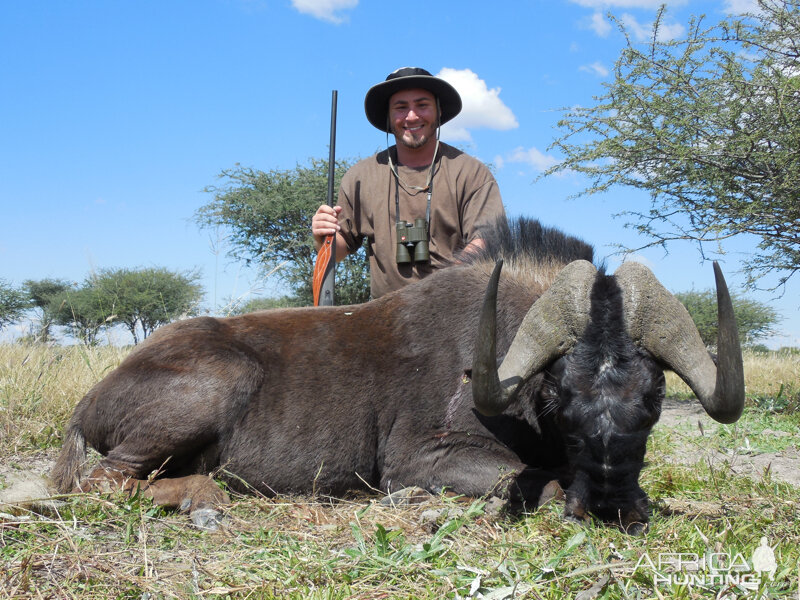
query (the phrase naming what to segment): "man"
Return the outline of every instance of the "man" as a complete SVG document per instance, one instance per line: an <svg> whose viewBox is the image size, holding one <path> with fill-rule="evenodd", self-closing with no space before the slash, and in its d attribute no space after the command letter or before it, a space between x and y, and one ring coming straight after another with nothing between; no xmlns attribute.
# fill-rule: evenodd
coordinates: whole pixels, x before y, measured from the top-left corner
<svg viewBox="0 0 800 600"><path fill-rule="evenodd" d="M405 67L393 72L382 82L372 87L365 96L365 112L370 123L383 132L394 134L396 145L354 165L343 177L336 207L320 206L312 220L312 231L318 251L327 235L336 235L336 257L340 259L359 248L364 238L368 239L372 297L376 298L426 276L436 269L454 263L457 253L482 248L481 230L494 222L504 211L496 180L484 164L439 140L439 127L456 116L461 110L461 99L454 87L421 68Z"/></svg>

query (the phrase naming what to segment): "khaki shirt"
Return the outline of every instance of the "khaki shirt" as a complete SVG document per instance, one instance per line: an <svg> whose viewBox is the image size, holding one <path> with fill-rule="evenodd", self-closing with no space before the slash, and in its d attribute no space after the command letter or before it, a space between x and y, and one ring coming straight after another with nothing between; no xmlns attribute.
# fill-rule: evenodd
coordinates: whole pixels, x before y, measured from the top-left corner
<svg viewBox="0 0 800 600"><path fill-rule="evenodd" d="M342 210L339 217L340 232L351 251L357 250L366 237L369 247L372 297L376 298L426 276L434 270L448 265L453 261L455 253L480 236L480 230L493 224L498 217L505 214L497 183L488 168L480 161L444 143L440 143L433 180L429 248L431 260L427 263L396 264L396 227L395 178L388 165L388 151L383 151L354 165L343 177L338 200ZM413 223L415 218L425 218L428 192L412 190L410 186L425 187L430 167L414 168L396 165L400 179L407 185L399 185L400 220ZM393 158L397 155L392 147Z"/></svg>

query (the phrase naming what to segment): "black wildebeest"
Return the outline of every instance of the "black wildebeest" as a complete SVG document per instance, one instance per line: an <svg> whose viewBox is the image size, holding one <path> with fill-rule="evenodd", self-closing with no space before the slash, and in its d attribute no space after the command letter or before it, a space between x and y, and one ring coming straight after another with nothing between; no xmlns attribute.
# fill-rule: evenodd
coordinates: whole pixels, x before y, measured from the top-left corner
<svg viewBox="0 0 800 600"><path fill-rule="evenodd" d="M712 418L729 423L740 417L744 395L741 355L728 291L716 265L720 327L719 358L713 362L687 312L644 266L626 262L611 276L592 266L592 249L582 242L523 218L510 226L500 223L484 254L438 272L420 282L366 304L354 306L273 310L226 318L197 318L166 325L132 351L119 367L90 390L77 407L65 433L63 449L52 476L62 492L78 485L87 442L105 456L87 480L90 486L140 487L157 502L192 509L227 498L205 474L222 465L234 488L250 486L265 494L318 491L336 495L367 485L389 491L410 485L480 497L489 494L535 503L545 483L557 477L566 491L566 517L586 519L589 512L626 529L643 527L648 518L648 498L638 485L648 434L659 417L665 390L662 368L672 369L687 382Z"/></svg>

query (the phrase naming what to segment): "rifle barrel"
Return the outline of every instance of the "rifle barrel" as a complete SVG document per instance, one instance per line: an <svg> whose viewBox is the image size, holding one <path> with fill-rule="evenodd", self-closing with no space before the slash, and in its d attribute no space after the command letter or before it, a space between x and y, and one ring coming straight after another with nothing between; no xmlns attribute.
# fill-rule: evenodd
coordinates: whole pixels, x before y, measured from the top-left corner
<svg viewBox="0 0 800 600"><path fill-rule="evenodd" d="M335 149L336 127L336 118L338 94L337 90L332 91L330 136L328 170L328 189L327 204L331 207L335 206L334 191L335 169ZM334 298L336 254L336 237L334 233L330 249L330 257L320 289L319 305L323 306L331 306L335 305Z"/></svg>
<svg viewBox="0 0 800 600"><path fill-rule="evenodd" d="M329 153L328 170L328 193L327 202L329 206L333 207L335 203L334 198L335 159L336 122L337 118L337 104L338 94L337 90L332 90L331 118L330 135Z"/></svg>

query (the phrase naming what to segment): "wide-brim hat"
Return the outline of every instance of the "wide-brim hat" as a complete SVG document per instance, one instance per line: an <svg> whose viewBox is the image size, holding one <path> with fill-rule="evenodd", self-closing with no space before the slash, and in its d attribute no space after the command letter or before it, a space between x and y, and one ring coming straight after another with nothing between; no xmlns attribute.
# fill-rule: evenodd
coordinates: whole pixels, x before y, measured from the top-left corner
<svg viewBox="0 0 800 600"><path fill-rule="evenodd" d="M388 112L388 105L390 97L398 91L409 89L423 89L432 93L438 100L441 113L440 118L440 124L444 124L453 118L461 111L462 105L461 97L453 86L442 79L433 76L427 70L416 67L403 67L389 74L385 81L373 86L367 93L365 99L365 110L368 121L379 130L389 133Z"/></svg>

